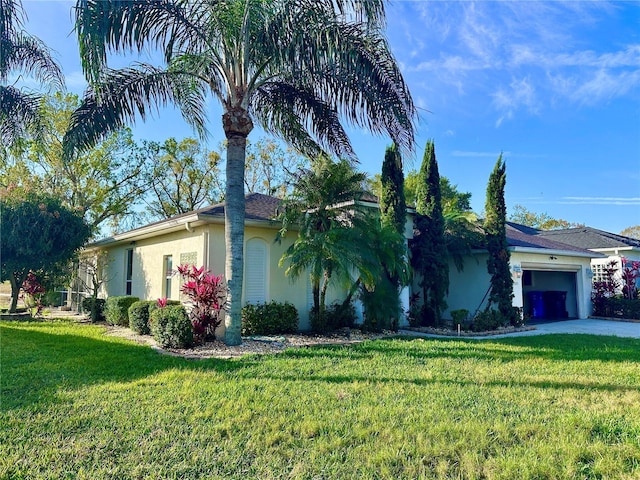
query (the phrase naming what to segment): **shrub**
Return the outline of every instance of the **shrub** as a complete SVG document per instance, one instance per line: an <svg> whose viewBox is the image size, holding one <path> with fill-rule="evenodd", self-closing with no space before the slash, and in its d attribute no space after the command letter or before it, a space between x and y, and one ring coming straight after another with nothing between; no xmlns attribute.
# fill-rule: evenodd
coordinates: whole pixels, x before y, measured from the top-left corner
<svg viewBox="0 0 640 480"><path fill-rule="evenodd" d="M268 303L252 304L245 305L242 310L242 335L264 335L288 333L294 333L298 331L299 319L297 310L291 303L287 302L282 303L274 301Z"/></svg>
<svg viewBox="0 0 640 480"><path fill-rule="evenodd" d="M129 326L128 309L133 303L139 300L139 297L127 296L113 296L106 299L104 310L105 320L112 325Z"/></svg>
<svg viewBox="0 0 640 480"><path fill-rule="evenodd" d="M105 320L105 315L104 313L106 300L104 299L90 297L82 299L82 308L83 312L90 314L90 318L92 322L102 321Z"/></svg>
<svg viewBox="0 0 640 480"><path fill-rule="evenodd" d="M43 296L41 301L44 306L57 307L61 306L61 296L60 292L53 290L47 290Z"/></svg>
<svg viewBox="0 0 640 480"><path fill-rule="evenodd" d="M41 315L43 307L42 298L45 292L45 289L38 280L36 276L33 272L29 272L26 279L24 280L21 288L24 293L24 301L27 307L34 309L36 316Z"/></svg>
<svg viewBox="0 0 640 480"><path fill-rule="evenodd" d="M414 293L410 295L409 304L409 308L406 313L407 317L410 327L419 327L421 323L421 312L420 297L420 293Z"/></svg>
<svg viewBox="0 0 640 480"><path fill-rule="evenodd" d="M129 327L135 332L142 335L147 335L150 333L149 320L149 314L151 303L158 303L155 301L135 301L128 309Z"/></svg>
<svg viewBox="0 0 640 480"><path fill-rule="evenodd" d="M450 311L453 323L453 327L456 328L458 324L462 326L460 327L465 330L469 329L471 325L471 322L468 317L470 312L466 309L457 309Z"/></svg>
<svg viewBox="0 0 640 480"><path fill-rule="evenodd" d="M155 340L164 348L188 348L193 346L194 341L192 324L183 305L173 305L162 308L154 309L151 314L150 329Z"/></svg>
<svg viewBox="0 0 640 480"><path fill-rule="evenodd" d="M487 309L476 314L476 315L471 323L471 330L477 332L488 331L495 330L500 327L506 326L508 322L498 310L492 309Z"/></svg>
<svg viewBox="0 0 640 480"><path fill-rule="evenodd" d="M151 315L153 311L159 308L165 308L160 306L159 301L160 299L156 300L150 300L149 303L149 319L151 322ZM162 299L164 306L178 306L183 304L178 300L174 300Z"/></svg>
<svg viewBox="0 0 640 480"><path fill-rule="evenodd" d="M608 298L602 298L600 301L600 311L594 314L601 316L640 320L640 300L636 299L630 299L619 296Z"/></svg>
<svg viewBox="0 0 640 480"><path fill-rule="evenodd" d="M312 330L319 333L324 333L347 327L352 328L355 324L357 318L353 304L350 302L345 303L341 302L336 302L326 307L323 316L318 315L315 309L312 309L310 313L310 321Z"/></svg>

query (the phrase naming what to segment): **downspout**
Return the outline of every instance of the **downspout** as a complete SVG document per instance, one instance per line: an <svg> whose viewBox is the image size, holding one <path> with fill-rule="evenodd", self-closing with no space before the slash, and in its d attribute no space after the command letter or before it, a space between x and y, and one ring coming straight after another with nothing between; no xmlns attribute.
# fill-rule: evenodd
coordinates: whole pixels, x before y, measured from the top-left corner
<svg viewBox="0 0 640 480"><path fill-rule="evenodd" d="M206 269L210 269L209 262L209 232L205 229L203 233L203 262L202 262Z"/></svg>
<svg viewBox="0 0 640 480"><path fill-rule="evenodd" d="M186 221L188 222L185 222L185 228L188 232L193 233L193 228L191 228L190 222Z"/></svg>

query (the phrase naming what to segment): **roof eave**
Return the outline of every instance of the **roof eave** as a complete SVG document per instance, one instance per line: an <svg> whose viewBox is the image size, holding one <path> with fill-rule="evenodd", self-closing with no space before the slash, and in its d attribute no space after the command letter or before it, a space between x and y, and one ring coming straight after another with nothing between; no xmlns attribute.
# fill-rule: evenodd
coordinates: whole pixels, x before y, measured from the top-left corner
<svg viewBox="0 0 640 480"><path fill-rule="evenodd" d="M513 246L508 249L513 252L524 253L530 253L541 254L554 255L569 256L585 258L593 258L606 257L606 255L601 254L597 252L590 252L586 251L582 252L577 251L556 249L543 248L529 247L517 246Z"/></svg>
<svg viewBox="0 0 640 480"><path fill-rule="evenodd" d="M191 224L198 223L202 224L207 223L205 218L201 215L196 213L191 215L183 216L176 218L171 218L164 221L145 226L98 240L87 245L86 249L93 249L116 245L122 243L150 237L160 233L169 233L174 231L178 231L183 228L190 228Z"/></svg>

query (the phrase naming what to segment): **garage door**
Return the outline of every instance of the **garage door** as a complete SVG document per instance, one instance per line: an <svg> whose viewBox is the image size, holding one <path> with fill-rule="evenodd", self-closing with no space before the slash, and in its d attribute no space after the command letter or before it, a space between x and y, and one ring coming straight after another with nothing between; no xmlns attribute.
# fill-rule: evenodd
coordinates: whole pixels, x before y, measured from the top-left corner
<svg viewBox="0 0 640 480"><path fill-rule="evenodd" d="M578 318L577 299L577 273L573 271L559 271L527 269L523 265L523 274L522 278L524 313L534 320L556 320L566 318Z"/></svg>

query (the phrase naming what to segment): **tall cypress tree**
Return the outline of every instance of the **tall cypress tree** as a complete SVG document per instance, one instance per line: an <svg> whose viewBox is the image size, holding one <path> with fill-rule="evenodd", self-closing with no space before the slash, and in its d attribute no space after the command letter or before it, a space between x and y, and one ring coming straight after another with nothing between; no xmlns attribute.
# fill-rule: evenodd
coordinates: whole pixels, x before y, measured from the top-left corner
<svg viewBox="0 0 640 480"><path fill-rule="evenodd" d="M491 276L491 288L489 298L489 307L494 304L507 323L514 323L516 319L512 301L514 296L513 291L513 282L511 276L509 264L510 256L506 236L506 206L504 196L506 181L506 166L501 153L489 178L487 189L485 209L486 215L484 225L489 255L487 263L488 271Z"/></svg>
<svg viewBox="0 0 640 480"><path fill-rule="evenodd" d="M393 226L399 233L404 234L406 218L406 203L404 189L404 176L402 168L402 160L396 145L394 144L386 148L385 157L382 166L381 179L382 189L381 187L380 208L381 221L383 226L388 225Z"/></svg>
<svg viewBox="0 0 640 480"><path fill-rule="evenodd" d="M448 291L449 277L447 254L444 232L445 222L443 218L440 185L440 179L433 140L428 140L419 174L416 196L416 207L417 213L414 226L414 239L411 245L412 263L415 271L420 274L423 297L422 324L430 325L436 325L440 323L442 310L446 308L445 297Z"/></svg>
<svg viewBox="0 0 640 480"><path fill-rule="evenodd" d="M405 243L404 234L406 219L406 202L404 192L404 175L402 169L402 159L396 145L393 144L386 149L381 174L380 215L381 228L380 234L376 240L379 244L373 247L382 251L386 250L383 242L401 242L391 250L393 256L382 263L385 272L384 276L379 278L373 290L362 289L360 295L365 311L363 328L375 331L390 328L397 331L401 310L399 291L402 282L397 267L405 262L406 251L399 247Z"/></svg>

